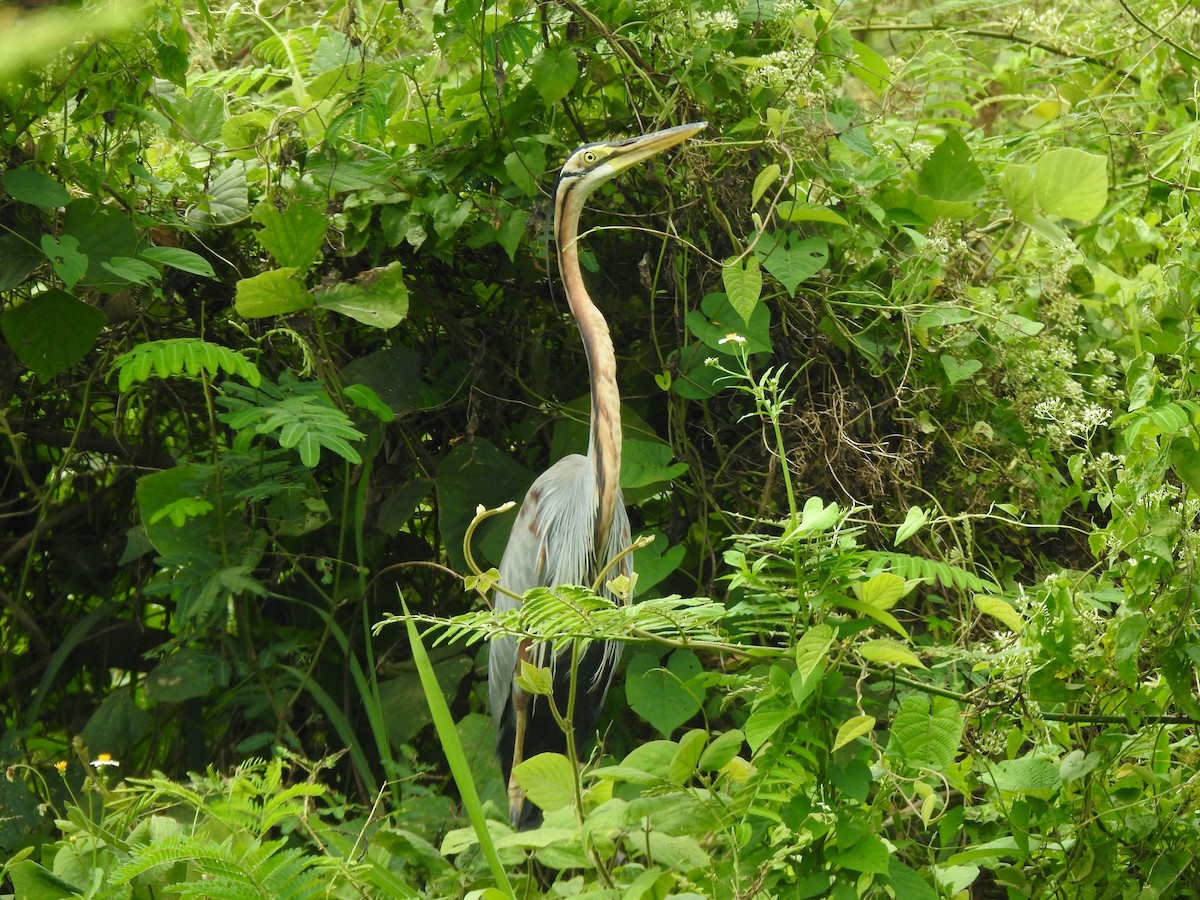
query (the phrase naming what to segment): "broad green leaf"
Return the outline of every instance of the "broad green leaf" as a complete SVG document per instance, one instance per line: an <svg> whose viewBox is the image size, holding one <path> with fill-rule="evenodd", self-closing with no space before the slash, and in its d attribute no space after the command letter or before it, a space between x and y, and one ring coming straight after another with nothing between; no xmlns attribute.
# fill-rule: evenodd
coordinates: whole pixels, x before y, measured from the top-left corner
<svg viewBox="0 0 1200 900"><path fill-rule="evenodd" d="M1085 754L1083 750L1077 749L1065 755L1061 760L1059 766L1059 774L1062 781L1067 782L1081 778L1093 771L1103 762L1104 757L1100 752L1092 751Z"/></svg>
<svg viewBox="0 0 1200 900"><path fill-rule="evenodd" d="M807 678L811 675L823 673L829 657L829 650L835 639L834 629L829 625L823 623L810 627L795 645L795 659L798 673Z"/></svg>
<svg viewBox="0 0 1200 900"><path fill-rule="evenodd" d="M1130 362L1126 373L1127 395L1127 408L1131 413L1147 405L1152 396L1159 378L1159 374L1155 364L1155 359L1152 353L1146 351L1135 357Z"/></svg>
<svg viewBox="0 0 1200 900"><path fill-rule="evenodd" d="M621 485L624 490L631 490L652 485L664 485L677 478L688 470L687 463L673 462L674 452L670 446L663 442L642 440L629 440L624 442L621 464Z"/></svg>
<svg viewBox="0 0 1200 900"><path fill-rule="evenodd" d="M505 169L510 180L529 198L536 197L538 191L536 177L546 169L547 163L545 148L540 142L525 139L518 142L518 149L507 154L504 161Z"/></svg>
<svg viewBox="0 0 1200 900"><path fill-rule="evenodd" d="M1022 337L1033 337L1040 333L1045 327L1044 323L1033 320L1011 312L1001 314L994 326L997 336L1004 341L1010 341Z"/></svg>
<svg viewBox="0 0 1200 900"><path fill-rule="evenodd" d="M1040 207L1044 214L1087 222L1097 217L1107 205L1107 157L1074 148L1066 147L1050 151L1040 158L1035 165L1037 196Z"/></svg>
<svg viewBox="0 0 1200 900"><path fill-rule="evenodd" d="M973 604L980 612L998 620L1015 633L1022 633L1024 625L1024 620L1018 611L1008 602L1000 597L978 594L973 597Z"/></svg>
<svg viewBox="0 0 1200 900"><path fill-rule="evenodd" d="M745 736L742 731L735 729L717 735L712 739L702 754L698 763L698 768L703 771L717 771L721 769L739 753L745 740Z"/></svg>
<svg viewBox="0 0 1200 900"><path fill-rule="evenodd" d="M940 894L918 872L895 857L890 857L887 873L883 880L892 888L896 897L905 900L939 900Z"/></svg>
<svg viewBox="0 0 1200 900"><path fill-rule="evenodd" d="M856 40L852 42L855 58L848 61L847 68L849 72L860 80L878 97L886 93L890 86L891 75L887 60L873 49L860 41Z"/></svg>
<svg viewBox="0 0 1200 900"><path fill-rule="evenodd" d="M949 869L967 868L969 872L963 872L963 876L968 875L971 867L964 867L960 864L978 860L985 860L993 858L1015 858L1022 859L1028 856L1030 846L1038 846L1040 841L1025 839L1019 842L1016 838L1007 835L981 844L973 845L953 854L947 861Z"/></svg>
<svg viewBox="0 0 1200 900"><path fill-rule="evenodd" d="M211 88L204 86L195 87L190 96L179 96L173 105L177 125L182 136L188 143L206 146L208 150L218 149L225 117L224 101L221 95Z"/></svg>
<svg viewBox="0 0 1200 900"><path fill-rule="evenodd" d="M473 209L473 204L468 200L458 198L456 194L444 193L436 196L427 205L428 211L432 217L434 230L440 240L445 241L455 236Z"/></svg>
<svg viewBox="0 0 1200 900"><path fill-rule="evenodd" d="M949 354L941 354L940 361L948 381L951 385L956 384L969 378L982 369L982 363L979 359L971 358L961 361Z"/></svg>
<svg viewBox="0 0 1200 900"><path fill-rule="evenodd" d="M238 281L236 287L235 309L243 318L258 318L288 314L312 307L315 302L298 276L297 270L291 267L272 270Z"/></svg>
<svg viewBox="0 0 1200 900"><path fill-rule="evenodd" d="M124 286L127 281L105 269L103 264L116 257L136 257L143 240L129 217L115 209L102 205L91 199L73 200L67 207L63 218L62 233L73 237L78 241L77 250L88 258L87 272L78 283L88 287Z"/></svg>
<svg viewBox="0 0 1200 900"><path fill-rule="evenodd" d="M216 275L211 265L205 258L194 252L181 248L153 246L142 249L139 254L143 258L159 264L215 280Z"/></svg>
<svg viewBox="0 0 1200 900"><path fill-rule="evenodd" d="M1130 686L1138 682L1140 674L1138 661L1142 644L1149 630L1149 621L1143 612L1133 612L1120 616L1114 630L1114 668L1123 681Z"/></svg>
<svg viewBox="0 0 1200 900"><path fill-rule="evenodd" d="M541 753L513 767L512 774L531 802L549 813L570 806L574 797L575 772L566 756L556 753Z"/></svg>
<svg viewBox="0 0 1200 900"><path fill-rule="evenodd" d="M281 211L268 201L262 201L255 208L251 219L262 227L254 235L281 267L294 268L301 272L307 271L313 264L323 245L330 220L323 210L307 202L295 202Z"/></svg>
<svg viewBox="0 0 1200 900"><path fill-rule="evenodd" d="M1020 164L1008 164L1001 174L1000 185L1014 217L1020 221L1030 223L1035 219L1037 212L1036 200L1037 194L1037 186L1033 166Z"/></svg>
<svg viewBox="0 0 1200 900"><path fill-rule="evenodd" d="M839 505L835 502L825 505L820 497L810 497L805 503L801 515L801 520L788 536L824 532L835 525L840 520L841 512Z"/></svg>
<svg viewBox="0 0 1200 900"><path fill-rule="evenodd" d="M92 350L105 324L104 312L59 289L50 289L0 315L0 330L18 360L34 372L40 381L45 382L78 363Z"/></svg>
<svg viewBox="0 0 1200 900"><path fill-rule="evenodd" d="M825 266L829 257L828 245L824 238L816 237L801 240L795 231L764 233L755 246L755 256L772 276L786 288L790 296L794 296L800 284Z"/></svg>
<svg viewBox="0 0 1200 900"><path fill-rule="evenodd" d="M25 224L14 222L8 226L8 231L0 230L0 292L10 291L23 283L26 278L45 263L46 258L40 247L40 233L32 223Z"/></svg>
<svg viewBox="0 0 1200 900"><path fill-rule="evenodd" d="M160 271L143 260L126 257L114 257L109 260L103 261L102 266L108 271L129 282L145 285L149 285L160 278Z"/></svg>
<svg viewBox="0 0 1200 900"><path fill-rule="evenodd" d="M830 625L820 624L809 629L796 644L795 655L797 668L790 678L792 696L797 708L803 707L823 678L829 659L829 650L833 643L836 634Z"/></svg>
<svg viewBox="0 0 1200 900"><path fill-rule="evenodd" d="M648 859L652 859L666 868L686 875L711 865L710 855L695 838L685 835L674 836L655 831L634 831L624 838Z"/></svg>
<svg viewBox="0 0 1200 900"><path fill-rule="evenodd" d="M514 261L516 251L526 232L526 225L529 215L528 211L523 209L510 207L501 212L501 222L499 227L496 231L496 240L505 251L510 261Z"/></svg>
<svg viewBox="0 0 1200 900"><path fill-rule="evenodd" d="M692 729L685 733L678 742L679 748L668 770L668 780L677 785L684 785L694 776L700 759L705 749L708 739L708 732L703 729Z"/></svg>
<svg viewBox="0 0 1200 900"><path fill-rule="evenodd" d="M70 201L70 195L60 183L43 173L24 169L10 169L0 176L0 182L12 198L18 201L34 205L47 212L66 206Z"/></svg>
<svg viewBox="0 0 1200 900"><path fill-rule="evenodd" d="M867 800L873 779L871 767L861 758L847 754L844 766L836 760L831 760L826 771L829 780L837 790L847 797L863 803Z"/></svg>
<svg viewBox="0 0 1200 900"><path fill-rule="evenodd" d="M691 651L677 650L669 657L665 668L661 666L656 656L648 653L639 653L631 660L626 676L626 695L631 709L667 737L701 710L702 694L693 682L703 671L698 658Z"/></svg>
<svg viewBox="0 0 1200 900"><path fill-rule="evenodd" d="M24 859L7 869L6 874L11 881L15 891L15 895L30 900L73 900L83 895L84 888L66 881L43 866L30 859Z"/></svg>
<svg viewBox="0 0 1200 900"><path fill-rule="evenodd" d="M782 708L775 706L765 706L752 712L743 727L747 742L752 752L756 753L772 736L780 727L798 714L798 710L794 707Z"/></svg>
<svg viewBox="0 0 1200 900"><path fill-rule="evenodd" d="M1173 440L1170 447L1170 454L1171 466L1175 473L1194 494L1200 495L1200 451L1192 442L1190 437L1181 437Z"/></svg>
<svg viewBox="0 0 1200 900"><path fill-rule="evenodd" d="M887 610L892 608L910 590L911 586L905 579L898 575L884 572L875 575L864 582L854 582L853 590L858 599L865 603L878 609Z"/></svg>
<svg viewBox="0 0 1200 900"><path fill-rule="evenodd" d="M979 775L982 780L1003 791L1047 795L1061 786L1062 780L1058 765L1054 760L1030 755L1017 759L1002 760L993 766L981 769Z"/></svg>
<svg viewBox="0 0 1200 900"><path fill-rule="evenodd" d="M847 597L834 596L831 601L838 606L858 613L863 616L874 620L884 625L894 632L907 640L909 636L907 632L897 619L887 611L871 604L853 600Z"/></svg>
<svg viewBox="0 0 1200 900"><path fill-rule="evenodd" d="M772 163L767 166L757 175L753 184L751 196L751 207L756 206L765 193L779 178L782 171L780 165Z"/></svg>
<svg viewBox="0 0 1200 900"><path fill-rule="evenodd" d="M569 95L577 80L579 73L579 62L574 51L569 48L554 49L546 47L532 63L530 75L531 80L547 107L557 104Z"/></svg>
<svg viewBox="0 0 1200 900"><path fill-rule="evenodd" d="M217 655L193 648L183 647L170 654L155 666L146 677L144 684L145 697L153 704L177 703L203 696L214 690L227 687L232 672L229 663Z"/></svg>
<svg viewBox="0 0 1200 900"><path fill-rule="evenodd" d="M851 718L842 724L838 729L832 750L835 751L849 744L858 738L873 731L876 721L875 717L867 715L860 715Z"/></svg>
<svg viewBox="0 0 1200 900"><path fill-rule="evenodd" d="M736 257L726 260L722 268L722 280L730 304L740 317L743 323L749 324L753 313L760 300L763 281L759 260L752 255L740 260Z"/></svg>
<svg viewBox="0 0 1200 900"><path fill-rule="evenodd" d="M876 639L863 642L855 647L860 656L871 662L892 664L920 668L927 668L910 648L899 642L889 639Z"/></svg>
<svg viewBox="0 0 1200 900"><path fill-rule="evenodd" d="M662 532L651 532L655 539L647 546L634 550L634 569L638 576L635 591L636 597L645 594L678 568L685 556L685 548L681 545L670 545Z"/></svg>
<svg viewBox="0 0 1200 900"><path fill-rule="evenodd" d="M186 517L181 526L173 523L169 517L164 520L157 514L181 500L201 497L208 489L207 482L196 466L181 465L142 476L137 481L135 493L139 515L147 537L159 554L166 558L187 558L208 545L216 534L216 516Z"/></svg>
<svg viewBox="0 0 1200 900"><path fill-rule="evenodd" d="M950 305L940 305L932 308L923 313L915 320L914 325L921 328L939 328L974 320L977 315L975 311L962 306Z"/></svg>
<svg viewBox="0 0 1200 900"><path fill-rule="evenodd" d="M831 863L844 869L857 872L884 873L888 871L889 855L887 846L881 838L870 834L864 834L850 846L844 848L836 844L826 848L825 857Z"/></svg>
<svg viewBox="0 0 1200 900"><path fill-rule="evenodd" d="M622 820L629 830L638 831L652 830L666 835L679 836L709 832L719 829L722 823L715 804L702 798L694 793L677 791L670 793L638 797L630 801L625 808Z"/></svg>
<svg viewBox="0 0 1200 900"><path fill-rule="evenodd" d="M249 197L245 163L240 160L233 160L230 165L218 172L212 183L207 203L194 211L197 219L203 224L229 225L244 219L249 213Z"/></svg>
<svg viewBox="0 0 1200 900"><path fill-rule="evenodd" d="M780 220L794 224L804 222L813 222L849 226L849 222L840 214L828 207L820 204L796 200L788 200L780 203L776 209L776 215Z"/></svg>
<svg viewBox="0 0 1200 900"><path fill-rule="evenodd" d="M41 236L40 244L42 251L50 262L56 274L62 281L67 291L72 291L89 269L89 258L78 250L79 242L73 235L65 234L60 239L48 234Z"/></svg>
<svg viewBox="0 0 1200 900"><path fill-rule="evenodd" d="M382 329L390 329L399 324L407 315L409 307L409 295L401 262L395 261L386 266L370 270L357 276L354 283L338 283L316 297L317 306L335 311L367 325Z"/></svg>
<svg viewBox="0 0 1200 900"><path fill-rule="evenodd" d="M958 751L963 729L963 722L958 705L951 699L915 693L905 696L891 725L891 733L886 752L886 756L915 768L929 768L939 772L945 771L953 762Z"/></svg>
<svg viewBox="0 0 1200 900"><path fill-rule="evenodd" d="M376 416L381 422L389 423L395 420L396 414L379 396L371 387L365 384L355 383L346 385L343 390L344 395L358 408L369 412Z"/></svg>
<svg viewBox="0 0 1200 900"><path fill-rule="evenodd" d="M973 201L982 193L985 186L984 176L975 162L970 149L957 130L949 130L943 140L925 161L917 176L917 189L920 194L936 201L957 202Z"/></svg>
<svg viewBox="0 0 1200 900"><path fill-rule="evenodd" d="M908 511L904 520L898 528L893 546L899 546L923 527L929 519L929 512L918 506L911 506Z"/></svg>
<svg viewBox="0 0 1200 900"><path fill-rule="evenodd" d="M478 505L495 508L510 500L519 504L536 475L513 459L511 454L502 452L484 438L460 441L438 465L435 476L438 498L438 522L451 563L458 571L466 571L462 548L466 530ZM506 514L489 519L476 535L475 554L480 563L499 565L517 511L516 507Z"/></svg>
<svg viewBox="0 0 1200 900"><path fill-rule="evenodd" d="M1190 425L1190 418L1188 412L1178 404L1172 401L1168 401L1150 409L1149 414L1151 420L1163 435L1175 435Z"/></svg>
<svg viewBox="0 0 1200 900"><path fill-rule="evenodd" d="M706 295L702 301L700 310L691 310L684 319L690 332L702 342L707 350L726 355L732 355L740 349L749 355L773 351L770 334L771 316L768 304L757 302L748 324L741 318L724 293L716 292ZM745 338L745 343L731 342L729 337L732 333ZM699 353L696 363L702 366L703 359L712 353ZM709 370L703 373L711 380L713 373Z"/></svg>

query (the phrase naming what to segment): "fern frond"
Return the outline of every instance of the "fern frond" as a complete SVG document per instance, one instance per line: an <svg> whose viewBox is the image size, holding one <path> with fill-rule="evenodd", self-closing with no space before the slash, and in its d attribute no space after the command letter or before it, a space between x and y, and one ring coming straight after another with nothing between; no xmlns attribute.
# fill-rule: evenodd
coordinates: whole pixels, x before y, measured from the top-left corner
<svg viewBox="0 0 1200 900"><path fill-rule="evenodd" d="M347 414L334 405L322 386L316 382L300 382L286 375L278 385L262 384L259 395L232 385L218 401L229 411L218 416L220 420L235 430L251 429L261 435L273 435L284 449L296 449L304 465L312 468L319 464L322 447L354 464L361 463L361 457L350 443L364 440L365 434L357 429Z"/></svg>
<svg viewBox="0 0 1200 900"><path fill-rule="evenodd" d="M131 860L113 873L114 884L123 884L156 868L186 862L190 872L189 881L168 885L166 889L182 896L204 897L213 900L239 900L268 897L274 900L313 900L328 893L328 879L323 871L327 864L320 857L308 855L301 849L287 846L287 839L252 844L246 852L235 851L231 840L218 843L209 839L177 835L143 848L134 848Z"/></svg>
<svg viewBox="0 0 1200 900"><path fill-rule="evenodd" d="M112 362L112 370L118 372L119 391L126 392L135 384L144 382L155 376L163 378L185 375L195 378L202 372L211 377L222 371L241 378L254 387L261 383L262 377L255 364L239 352L195 337L144 342Z"/></svg>
<svg viewBox="0 0 1200 900"><path fill-rule="evenodd" d="M908 580L919 581L973 593L994 593L1000 590L999 585L967 570L942 561L892 552L878 552L871 556L867 564L867 571L888 571L901 576Z"/></svg>
<svg viewBox="0 0 1200 900"><path fill-rule="evenodd" d="M560 653L576 640L585 648L592 643L604 641L635 642L654 640L678 646L729 648L728 638L715 626L727 613L722 604L704 598L683 598L677 595L646 600L633 605L621 604L597 595L585 587L560 586L552 588L539 587L527 592L520 608L504 611L479 611L448 618L416 614L413 618L439 632L437 645L461 641L470 644L506 636L529 640ZM390 616L385 621L403 622L402 617Z"/></svg>

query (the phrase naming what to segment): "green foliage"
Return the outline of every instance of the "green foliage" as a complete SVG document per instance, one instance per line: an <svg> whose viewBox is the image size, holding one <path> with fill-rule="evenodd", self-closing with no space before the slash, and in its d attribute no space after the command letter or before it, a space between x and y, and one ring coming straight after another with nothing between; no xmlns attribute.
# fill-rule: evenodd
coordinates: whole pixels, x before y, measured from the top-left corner
<svg viewBox="0 0 1200 900"><path fill-rule="evenodd" d="M734 895L1195 897L1196 568L1200 481L1193 18L1179 3L653 2L244 5L155 1L6 9L0 34L0 439L6 540L0 547L1 808L2 888L24 896L495 895L506 878L515 894ZM705 118L705 135L598 194L585 215L582 259L617 346L626 454L620 480L638 532L660 536L635 554L637 605L613 604L588 586L536 590L516 613L481 612L514 512L471 525L476 509L519 500L537 471L587 445L587 362L547 265L554 173L573 145ZM566 649L609 638L627 644L624 690L610 691L599 750L527 761L518 778L549 810L541 830L509 833L484 709L480 643L500 634ZM277 763L235 769L250 755L330 760L289 788ZM397 588L439 640L427 658L398 622ZM431 730L424 697L446 702ZM470 829L456 812L475 787ZM98 754L120 759L121 784Z"/></svg>

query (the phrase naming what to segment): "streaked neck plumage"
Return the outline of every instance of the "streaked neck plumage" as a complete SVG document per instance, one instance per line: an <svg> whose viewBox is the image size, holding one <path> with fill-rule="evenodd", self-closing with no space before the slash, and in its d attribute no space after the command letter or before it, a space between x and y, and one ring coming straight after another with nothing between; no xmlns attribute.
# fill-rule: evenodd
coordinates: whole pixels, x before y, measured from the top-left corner
<svg viewBox="0 0 1200 900"><path fill-rule="evenodd" d="M587 457L595 480L595 496L598 500L594 538L597 558L601 558L608 539L618 500L622 445L619 390L617 385L615 352L606 319L592 301L585 287L580 266L577 242L577 222L588 193L577 189L581 186L576 179L564 178L557 185L555 227L560 270L569 305L579 327L589 366L591 397L590 433Z"/></svg>

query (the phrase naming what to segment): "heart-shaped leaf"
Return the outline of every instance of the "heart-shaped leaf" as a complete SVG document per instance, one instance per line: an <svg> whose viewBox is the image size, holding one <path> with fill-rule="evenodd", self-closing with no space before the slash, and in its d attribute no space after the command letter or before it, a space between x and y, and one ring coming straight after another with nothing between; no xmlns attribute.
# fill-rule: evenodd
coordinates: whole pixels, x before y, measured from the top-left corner
<svg viewBox="0 0 1200 900"><path fill-rule="evenodd" d="M961 362L949 354L943 354L940 358L941 363L951 384L955 384L972 376L982 368L982 362L973 358Z"/></svg>
<svg viewBox="0 0 1200 900"><path fill-rule="evenodd" d="M666 737L701 710L702 695L694 680L703 670L698 658L689 651L679 650L672 653L665 668L661 666L656 656L648 653L640 653L631 660L626 677L626 694L631 708Z"/></svg>
<svg viewBox="0 0 1200 900"><path fill-rule="evenodd" d="M828 262L829 254L828 245L824 238L814 237L803 240L794 232L785 233L773 232L763 234L755 247L755 254L769 273L786 288L790 296L794 296L800 283L815 274Z"/></svg>
<svg viewBox="0 0 1200 900"><path fill-rule="evenodd" d="M722 269L722 278L730 304L747 325L760 300L762 288L762 277L759 260L753 257L748 257L741 261L734 257L725 262Z"/></svg>

